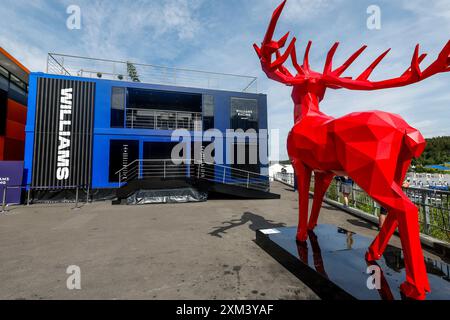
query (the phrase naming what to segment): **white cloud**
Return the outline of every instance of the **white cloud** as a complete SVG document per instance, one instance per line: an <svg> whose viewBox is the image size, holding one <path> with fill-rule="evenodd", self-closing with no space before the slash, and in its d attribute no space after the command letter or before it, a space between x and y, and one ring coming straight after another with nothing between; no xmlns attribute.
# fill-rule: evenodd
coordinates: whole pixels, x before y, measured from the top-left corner
<svg viewBox="0 0 450 320"><path fill-rule="evenodd" d="M435 0L431 1L427 0L417 0L413 1L407 0L403 0L402 3L405 9L409 10L415 13L419 16L440 17L446 18L450 18L450 6L448 0Z"/></svg>
<svg viewBox="0 0 450 320"><path fill-rule="evenodd" d="M178 35L180 39L193 39L200 26L200 23L192 17L191 8L187 0L180 1L167 2L163 9L163 17L162 21L166 21L166 28L173 28L177 30ZM198 7L198 3L197 5L194 7Z"/></svg>
<svg viewBox="0 0 450 320"><path fill-rule="evenodd" d="M201 25L194 12L201 6L201 1L175 0L169 0L161 2L150 1L128 1L119 5L108 1L84 2L80 4L83 14L83 28L80 33L84 48L90 56L130 60L145 53L156 60L164 56L170 59L177 56L180 51L173 39L172 34L176 35L178 41L185 43L195 37Z"/></svg>
<svg viewBox="0 0 450 320"><path fill-rule="evenodd" d="M313 1L309 0L292 0L287 2L284 18L291 22L294 21L308 21L316 18L326 11L332 10L342 2L342 0L317 0Z"/></svg>

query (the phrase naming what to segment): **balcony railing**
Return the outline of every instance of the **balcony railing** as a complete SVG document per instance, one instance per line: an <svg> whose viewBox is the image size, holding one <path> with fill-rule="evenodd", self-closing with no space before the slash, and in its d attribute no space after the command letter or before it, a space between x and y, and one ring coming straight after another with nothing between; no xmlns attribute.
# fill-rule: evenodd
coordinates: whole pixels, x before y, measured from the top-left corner
<svg viewBox="0 0 450 320"><path fill-rule="evenodd" d="M141 129L164 130L170 130L185 129L191 131L202 131L202 113L192 112L169 111L161 110L135 109L128 108L126 112L126 127L132 129Z"/></svg>

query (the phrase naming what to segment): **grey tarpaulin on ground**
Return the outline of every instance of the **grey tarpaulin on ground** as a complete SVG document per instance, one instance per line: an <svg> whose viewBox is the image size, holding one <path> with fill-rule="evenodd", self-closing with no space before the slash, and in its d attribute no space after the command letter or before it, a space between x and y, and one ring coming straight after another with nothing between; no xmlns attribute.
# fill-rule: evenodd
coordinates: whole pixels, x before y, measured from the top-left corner
<svg viewBox="0 0 450 320"><path fill-rule="evenodd" d="M127 198L127 205L141 205L145 204L166 203L177 203L196 202L200 202L207 201L208 193L199 191L197 189L191 188L180 188L176 189L152 190L141 190L137 191L132 195Z"/></svg>

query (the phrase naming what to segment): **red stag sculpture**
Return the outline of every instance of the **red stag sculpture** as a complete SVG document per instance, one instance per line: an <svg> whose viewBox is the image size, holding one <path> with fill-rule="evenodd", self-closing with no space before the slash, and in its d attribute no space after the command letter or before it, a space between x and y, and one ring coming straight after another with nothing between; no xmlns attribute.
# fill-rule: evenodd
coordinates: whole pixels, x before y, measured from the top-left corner
<svg viewBox="0 0 450 320"><path fill-rule="evenodd" d="M384 225L366 253L367 262L380 259L393 233L398 227L404 254L406 269L406 280L401 286L401 290L408 298L423 299L430 290L419 235L418 209L403 192L401 187L412 158L420 156L425 147L425 141L420 132L409 125L398 115L380 111L373 111L352 113L337 119L323 113L319 110L319 103L324 97L326 89L376 90L403 86L418 82L438 73L450 71L450 40L446 45L437 58L429 67L422 71L419 66L427 54L419 54L419 45L416 46L410 67L399 77L381 81L370 81L369 76L390 50L385 51L356 79L341 76L366 48L362 47L337 68L332 67L333 57L338 47L338 43L334 44L328 54L323 72L319 74L310 68L308 57L312 41L308 43L302 66L298 63L295 46L296 41L295 36L284 53L279 53L288 40L289 32L278 41L272 40L276 25L286 2L285 0L274 12L266 34L261 46L253 45L261 61L262 68L269 78L293 87L292 98L295 105L294 126L289 134L287 144L289 156L293 164L298 183L299 201L299 221L297 235L297 240L303 242L307 240L308 235L307 231L315 228L325 192L335 175L348 175L377 202L387 209L389 213ZM315 176L315 191L312 210L308 221L308 196L312 171ZM295 76L283 65L290 56L295 72Z"/></svg>

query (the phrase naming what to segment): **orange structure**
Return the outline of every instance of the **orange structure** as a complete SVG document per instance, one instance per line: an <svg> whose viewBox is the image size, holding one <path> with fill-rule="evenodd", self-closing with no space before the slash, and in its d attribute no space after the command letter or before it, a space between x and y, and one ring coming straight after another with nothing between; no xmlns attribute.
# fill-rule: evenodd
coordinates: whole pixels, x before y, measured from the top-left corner
<svg viewBox="0 0 450 320"><path fill-rule="evenodd" d="M28 78L30 71L0 46L0 161L19 161L24 160L25 126L26 122L28 91Z"/></svg>

